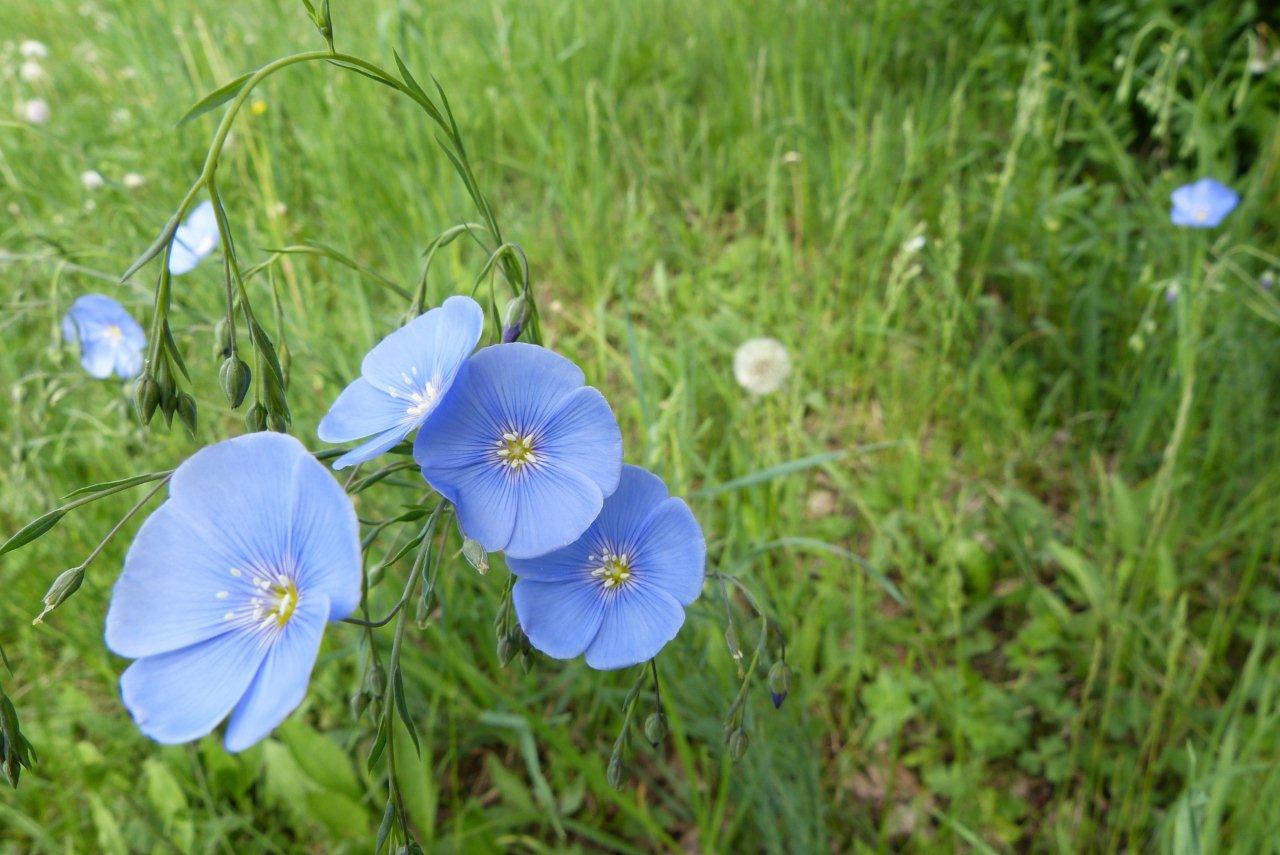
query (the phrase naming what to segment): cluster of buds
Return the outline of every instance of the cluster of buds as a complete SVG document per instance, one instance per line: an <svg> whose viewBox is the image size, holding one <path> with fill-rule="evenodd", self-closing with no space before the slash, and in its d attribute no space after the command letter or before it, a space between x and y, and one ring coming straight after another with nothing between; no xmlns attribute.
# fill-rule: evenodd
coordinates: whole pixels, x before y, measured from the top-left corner
<svg viewBox="0 0 1280 855"><path fill-rule="evenodd" d="M36 759L32 745L21 732L16 710L8 697L0 686L0 765L10 786L16 788L18 784L22 768L31 769Z"/></svg>
<svg viewBox="0 0 1280 855"><path fill-rule="evenodd" d="M186 428L194 435L197 421L197 408L192 396L178 387L174 369L186 376L185 366L173 343L167 320L162 326L163 333L154 359L146 368L136 387L135 403L140 420L145 425L149 425L158 409L167 424L171 426L175 413Z"/></svg>

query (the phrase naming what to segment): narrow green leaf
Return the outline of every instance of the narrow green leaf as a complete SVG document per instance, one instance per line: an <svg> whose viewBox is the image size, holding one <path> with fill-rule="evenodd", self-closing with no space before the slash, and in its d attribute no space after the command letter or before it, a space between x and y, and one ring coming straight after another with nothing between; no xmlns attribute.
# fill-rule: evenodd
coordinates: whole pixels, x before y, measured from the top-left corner
<svg viewBox="0 0 1280 855"><path fill-rule="evenodd" d="M135 486L151 482L169 475L170 471L161 471L132 476L85 486L75 490L63 497L64 502L78 497L96 493L114 493Z"/></svg>
<svg viewBox="0 0 1280 855"><path fill-rule="evenodd" d="M39 538L53 528L66 513L65 509L59 508L48 512L29 523L11 537L0 546L0 555L17 549Z"/></svg>
<svg viewBox="0 0 1280 855"><path fill-rule="evenodd" d="M384 751L388 737L389 727L389 723L384 716L379 726L379 729L369 755L367 762L367 769L371 772Z"/></svg>
<svg viewBox="0 0 1280 855"><path fill-rule="evenodd" d="M392 671L392 685L393 697L397 711L401 720L404 724L413 742L416 754L421 757L421 750L419 740L414 723L408 709L400 669L398 663Z"/></svg>
<svg viewBox="0 0 1280 855"><path fill-rule="evenodd" d="M247 72L227 83L203 97L186 112L177 122L177 126L181 126L198 117L233 99L241 90L254 72Z"/></svg>

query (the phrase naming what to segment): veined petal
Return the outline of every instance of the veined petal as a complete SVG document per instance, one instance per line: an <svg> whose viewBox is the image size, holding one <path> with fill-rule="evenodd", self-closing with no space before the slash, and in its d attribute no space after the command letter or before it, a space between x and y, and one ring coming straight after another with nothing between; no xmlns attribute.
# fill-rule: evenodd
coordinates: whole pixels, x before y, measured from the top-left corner
<svg viewBox="0 0 1280 855"><path fill-rule="evenodd" d="M601 670L619 669L642 663L656 655L678 632L684 621L685 615L683 607L670 594L658 589L636 585L618 591L608 603L598 632L586 652L586 662L590 667Z"/></svg>
<svg viewBox="0 0 1280 855"><path fill-rule="evenodd" d="M427 383L432 384L437 402L452 382L459 368L475 348L482 332L484 320L483 310L475 300L465 296L453 296L444 301L442 305L425 313L389 335L368 352L362 363L362 374L369 383L380 390L402 393L421 392ZM430 411L424 410L422 418Z"/></svg>
<svg viewBox="0 0 1280 855"><path fill-rule="evenodd" d="M242 697L268 652L263 634L244 631L233 631L180 650L138 659L121 676L121 691L125 705L144 734L161 743L171 744L189 741L207 734L224 718Z"/></svg>
<svg viewBox="0 0 1280 855"><path fill-rule="evenodd" d="M457 391L466 391L494 424L534 429L544 425L548 417L556 412L566 396L583 386L585 378L580 368L564 357L540 346L518 342L488 346L480 350L469 360L466 386Z"/></svg>
<svg viewBox="0 0 1280 855"><path fill-rule="evenodd" d="M300 598L292 617L274 639L256 675L231 715L223 742L228 751L239 752L260 741L285 719L301 702L305 695L322 637L325 623L333 607L324 593L306 589Z"/></svg>
<svg viewBox="0 0 1280 855"><path fill-rule="evenodd" d="M386 452L403 441L412 430L412 426L401 426L391 428L379 434L336 459L332 465L335 470L340 470L356 464L366 462Z"/></svg>
<svg viewBox="0 0 1280 855"><path fill-rule="evenodd" d="M429 484L456 505L459 522L467 536L478 541L490 552L501 551L508 548L519 511L519 500L510 475L497 467L478 466L446 473L446 477L458 479L452 482L428 477Z"/></svg>
<svg viewBox="0 0 1280 855"><path fill-rule="evenodd" d="M593 535L594 526L569 546L529 559L520 559L506 556L507 566L514 575L534 581L549 582L583 581L589 577L590 571L594 569L592 557L597 549Z"/></svg>
<svg viewBox="0 0 1280 855"><path fill-rule="evenodd" d="M124 569L115 582L106 620L106 644L114 653L134 659L182 649L221 635L231 628L225 617L230 605L238 599L251 595L246 578L232 576L229 571L236 561L207 541L203 533L192 527L171 501L167 501L143 523L126 555Z"/></svg>
<svg viewBox="0 0 1280 855"><path fill-rule="evenodd" d="M662 502L648 515L636 539L635 579L642 587L655 587L668 593L684 606L692 603L701 593L704 581L706 548L703 534L692 512L682 499L671 497Z"/></svg>
<svg viewBox="0 0 1280 855"><path fill-rule="evenodd" d="M406 421L407 404L376 388L363 378L357 378L344 389L317 427L317 436L325 442L340 443L371 436L403 425Z"/></svg>
<svg viewBox="0 0 1280 855"><path fill-rule="evenodd" d="M635 543L640 530L651 512L668 497L668 492L664 482L657 476L641 467L626 464L621 467L621 474L616 490L609 495L591 531L612 546L624 550Z"/></svg>
<svg viewBox="0 0 1280 855"><path fill-rule="evenodd" d="M622 441L620 429L610 407L601 393L592 387L582 387L564 397L558 409L546 419L541 430L541 447L548 463L558 468L571 469L590 478L598 487L603 496L611 495L618 486L622 463Z"/></svg>
<svg viewBox="0 0 1280 855"><path fill-rule="evenodd" d="M354 509L343 488L321 464L309 455L297 457L293 483L293 502L291 528L291 550L297 566L297 584L302 597L313 599L322 594L329 609L322 619L339 620L348 616L359 603L361 592L361 558L358 524ZM292 630L292 620L286 628Z"/></svg>
<svg viewBox="0 0 1280 855"><path fill-rule="evenodd" d="M580 655L596 636L604 615L605 603L596 586L572 582L547 582L519 579L513 588L513 601L520 624L534 647L549 656L559 659L569 659Z"/></svg>
<svg viewBox="0 0 1280 855"><path fill-rule="evenodd" d="M603 496L596 482L575 470L554 465L535 466L529 471L515 475L513 489L519 498L514 527L505 549L509 557L518 559L535 557L569 545L580 537L599 513L603 503Z"/></svg>

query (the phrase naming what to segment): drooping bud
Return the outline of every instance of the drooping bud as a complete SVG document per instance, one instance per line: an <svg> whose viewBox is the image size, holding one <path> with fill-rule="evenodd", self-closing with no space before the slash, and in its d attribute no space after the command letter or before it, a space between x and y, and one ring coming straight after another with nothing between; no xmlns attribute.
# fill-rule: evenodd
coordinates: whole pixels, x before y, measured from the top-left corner
<svg viewBox="0 0 1280 855"><path fill-rule="evenodd" d="M514 343L520 336L531 315L529 302L523 293L509 301L505 309L502 343Z"/></svg>
<svg viewBox="0 0 1280 855"><path fill-rule="evenodd" d="M247 412L245 419L247 429L252 432L258 432L266 430L267 426L267 412L264 406L260 402L256 402L252 408Z"/></svg>
<svg viewBox="0 0 1280 855"><path fill-rule="evenodd" d="M624 780L625 767L619 750L615 749L614 753L611 756L607 768L607 779L610 785L616 789L620 789Z"/></svg>
<svg viewBox="0 0 1280 855"><path fill-rule="evenodd" d="M508 633L500 639L497 646L497 655L501 666L506 667L518 651L518 645Z"/></svg>
<svg viewBox="0 0 1280 855"><path fill-rule="evenodd" d="M488 553L479 542L468 537L464 537L461 552L466 562L481 575L485 575L489 569Z"/></svg>
<svg viewBox="0 0 1280 855"><path fill-rule="evenodd" d="M135 404L141 422L145 425L149 424L160 402L160 391L157 382L150 374L146 374L140 379L135 392Z"/></svg>
<svg viewBox="0 0 1280 855"><path fill-rule="evenodd" d="M644 723L644 735L651 745L655 747L661 743L666 737L668 730L667 720L665 715L660 712L653 712L646 719Z"/></svg>
<svg viewBox="0 0 1280 855"><path fill-rule="evenodd" d="M222 318L215 324L215 358L226 359L234 354L233 328L226 318Z"/></svg>
<svg viewBox="0 0 1280 855"><path fill-rule="evenodd" d="M274 412L268 413L268 424L271 430L278 433L284 433L288 432L289 422L284 415Z"/></svg>
<svg viewBox="0 0 1280 855"><path fill-rule="evenodd" d="M729 752L732 759L736 761L740 759L746 753L749 742L749 738L745 729L740 726L733 730L729 737L728 744Z"/></svg>
<svg viewBox="0 0 1280 855"><path fill-rule="evenodd" d="M246 395L251 383L251 372L247 364L235 355L226 358L222 364L219 374L222 389L233 409L239 407Z"/></svg>
<svg viewBox="0 0 1280 855"><path fill-rule="evenodd" d="M788 696L791 684L791 671L784 661L779 660L772 665L767 676L767 681L775 709L779 708Z"/></svg>
<svg viewBox="0 0 1280 855"><path fill-rule="evenodd" d="M176 412L180 420L190 433L194 436L196 431L197 417L197 409L194 399L189 395L185 393L179 393L177 397Z"/></svg>
<svg viewBox="0 0 1280 855"><path fill-rule="evenodd" d="M56 578L43 598L43 609L33 621L33 625L41 624L46 615L58 607L75 593L83 582L85 571L84 566L78 566L64 571Z"/></svg>

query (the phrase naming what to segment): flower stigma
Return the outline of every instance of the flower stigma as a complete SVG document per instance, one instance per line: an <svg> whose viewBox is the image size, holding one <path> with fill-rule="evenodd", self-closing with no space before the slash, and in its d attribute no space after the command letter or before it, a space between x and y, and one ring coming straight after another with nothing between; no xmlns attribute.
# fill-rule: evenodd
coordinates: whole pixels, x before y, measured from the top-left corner
<svg viewBox="0 0 1280 855"><path fill-rule="evenodd" d="M500 463L514 472L522 471L526 467L536 465L539 461L539 457L535 452L533 439L531 435L512 430L505 432L496 443L496 454Z"/></svg>
<svg viewBox="0 0 1280 855"><path fill-rule="evenodd" d="M590 560L597 560L601 563L589 574L594 578L599 580L606 591L621 587L630 580L632 573L628 554L616 554L606 549L598 556L590 556Z"/></svg>

